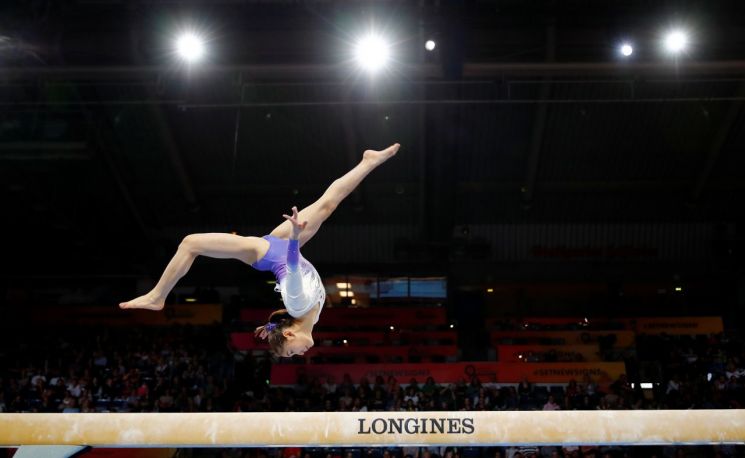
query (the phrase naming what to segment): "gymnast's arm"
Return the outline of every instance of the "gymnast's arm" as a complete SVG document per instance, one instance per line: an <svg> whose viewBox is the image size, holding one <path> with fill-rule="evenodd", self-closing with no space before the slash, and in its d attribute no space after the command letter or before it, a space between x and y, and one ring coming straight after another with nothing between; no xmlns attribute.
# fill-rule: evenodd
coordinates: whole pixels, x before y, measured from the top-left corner
<svg viewBox="0 0 745 458"><path fill-rule="evenodd" d="M303 290L302 277L299 266L299 239L290 239L289 242L287 256L287 265L285 282L286 290L286 307L289 309L302 309L306 306L305 301L305 295Z"/></svg>
<svg viewBox="0 0 745 458"><path fill-rule="evenodd" d="M295 311L303 311L307 306L307 299L303 289L302 274L299 267L299 235L305 227L308 222L299 223L297 208L293 207L293 216L282 215L287 219L293 223L293 230L288 244L287 261L287 265L285 281L285 305L288 310Z"/></svg>

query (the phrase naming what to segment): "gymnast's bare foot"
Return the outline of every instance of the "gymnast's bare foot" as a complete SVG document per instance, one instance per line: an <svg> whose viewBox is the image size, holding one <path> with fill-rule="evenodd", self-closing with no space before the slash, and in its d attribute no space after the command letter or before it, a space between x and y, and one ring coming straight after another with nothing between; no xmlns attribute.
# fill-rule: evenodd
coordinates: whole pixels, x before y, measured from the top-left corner
<svg viewBox="0 0 745 458"><path fill-rule="evenodd" d="M363 159L369 161L374 165L377 166L381 164L396 154L400 147L400 144L396 143L383 150L379 151L371 150L366 150L363 155Z"/></svg>
<svg viewBox="0 0 745 458"><path fill-rule="evenodd" d="M164 300L156 298L152 293L149 293L144 295L130 301L118 304L121 309L144 309L158 311L164 309Z"/></svg>

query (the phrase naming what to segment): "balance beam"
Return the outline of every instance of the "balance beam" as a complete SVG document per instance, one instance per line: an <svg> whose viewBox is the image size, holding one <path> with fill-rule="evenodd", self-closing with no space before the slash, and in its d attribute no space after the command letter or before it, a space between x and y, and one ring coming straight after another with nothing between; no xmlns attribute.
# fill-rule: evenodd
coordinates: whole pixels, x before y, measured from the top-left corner
<svg viewBox="0 0 745 458"><path fill-rule="evenodd" d="M263 447L299 446L463 445L477 446L519 444L577 445L581 444L636 445L745 443L745 410L712 410L638 411L546 411L466 412L394 412L190 413L0 414L0 446L45 445L81 445L107 447Z"/></svg>

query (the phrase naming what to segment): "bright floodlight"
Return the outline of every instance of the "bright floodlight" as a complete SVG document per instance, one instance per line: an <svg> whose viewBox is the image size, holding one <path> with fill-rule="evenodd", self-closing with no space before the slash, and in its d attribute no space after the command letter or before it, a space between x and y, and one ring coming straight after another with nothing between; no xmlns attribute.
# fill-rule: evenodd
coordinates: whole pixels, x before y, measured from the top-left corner
<svg viewBox="0 0 745 458"><path fill-rule="evenodd" d="M205 49L203 40L198 36L192 33L184 33L177 39L176 46L176 50L179 55L180 56L187 61L191 62L199 60L203 56Z"/></svg>
<svg viewBox="0 0 745 458"><path fill-rule="evenodd" d="M361 66L367 70L373 72L380 69L385 66L389 58L389 48L387 43L381 38L373 35L369 35L358 42L356 49L356 59Z"/></svg>
<svg viewBox="0 0 745 458"><path fill-rule="evenodd" d="M665 47L669 52L674 53L679 53L685 50L688 43L688 37L684 32L679 30L675 30L667 34L664 41Z"/></svg>
<svg viewBox="0 0 745 458"><path fill-rule="evenodd" d="M435 41L433 40L427 40L425 44L425 49L429 51L433 51L435 49L436 45Z"/></svg>
<svg viewBox="0 0 745 458"><path fill-rule="evenodd" d="M623 43L620 48L620 52L623 56L627 57L632 55L633 51L633 47L629 44L627 43Z"/></svg>

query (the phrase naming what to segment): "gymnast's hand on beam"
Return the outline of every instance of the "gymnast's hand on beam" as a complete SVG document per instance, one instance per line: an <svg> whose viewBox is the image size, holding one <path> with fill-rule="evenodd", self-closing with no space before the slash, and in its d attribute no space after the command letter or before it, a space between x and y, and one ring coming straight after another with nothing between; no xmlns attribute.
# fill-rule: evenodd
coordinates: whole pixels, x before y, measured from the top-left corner
<svg viewBox="0 0 745 458"><path fill-rule="evenodd" d="M283 215L284 218L292 223L293 227L291 239L296 240L299 238L300 233L304 230L308 223L307 221L300 223L298 211L296 206L292 206L292 216L284 214Z"/></svg>

